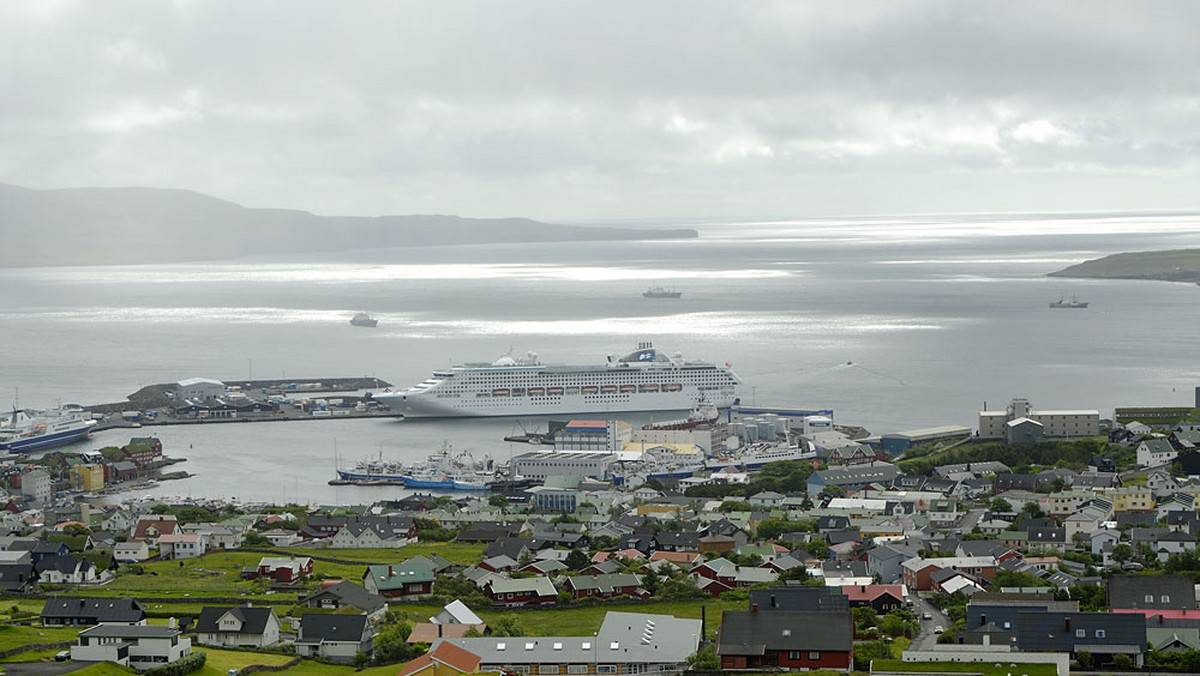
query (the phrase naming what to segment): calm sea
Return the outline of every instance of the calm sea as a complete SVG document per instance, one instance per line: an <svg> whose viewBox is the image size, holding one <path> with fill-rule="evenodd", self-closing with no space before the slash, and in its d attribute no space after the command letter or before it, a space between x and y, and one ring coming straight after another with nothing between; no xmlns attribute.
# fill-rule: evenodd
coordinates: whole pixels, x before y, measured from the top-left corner
<svg viewBox="0 0 1200 676"><path fill-rule="evenodd" d="M701 231L697 240L386 249L303 257L242 259L201 264L0 270L0 401L7 405L18 389L22 407L117 401L146 384L192 377L316 379L371 374L401 386L423 380L433 368L533 351L545 362L592 363L648 340L668 352L732 365L744 381L743 400L761 405L834 409L837 421L881 433L946 424L974 426L980 407L1001 408L1013 397L1029 397L1037 408L1097 408L1106 416L1122 405L1192 405L1200 371L1195 359L1200 321L1200 287L1180 283L1053 279L1044 274L1083 260L1123 251L1200 247L1196 216L917 217L743 222L678 222ZM503 419L450 421L345 421L155 428L169 454L187 457L194 479L164 484L160 494L347 503L400 493L396 489L328 487L337 455L345 463L370 456L414 461L443 444L502 459L526 449L502 441L519 423ZM1088 310L1050 310L1047 303L1072 294L1092 303ZM679 300L648 300L640 294L653 284L683 291ZM126 443L129 432L109 431L74 449ZM355 310L371 311L380 321L374 331L348 325Z"/></svg>

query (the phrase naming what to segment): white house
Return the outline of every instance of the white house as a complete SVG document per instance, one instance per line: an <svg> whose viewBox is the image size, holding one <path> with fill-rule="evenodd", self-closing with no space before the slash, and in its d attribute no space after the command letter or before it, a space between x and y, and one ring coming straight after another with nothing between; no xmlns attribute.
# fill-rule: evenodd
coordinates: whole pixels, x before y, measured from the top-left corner
<svg viewBox="0 0 1200 676"><path fill-rule="evenodd" d="M145 542L138 540L132 540L115 544L113 551L113 558L120 563L134 563L144 561L151 557L149 547Z"/></svg>
<svg viewBox="0 0 1200 676"><path fill-rule="evenodd" d="M335 661L350 662L359 651L369 656L373 651L374 630L367 616L361 615L320 614L306 613L301 618L299 635L295 641L296 653L302 657L319 657Z"/></svg>
<svg viewBox="0 0 1200 676"><path fill-rule="evenodd" d="M181 631L173 627L134 625L101 624L81 631L78 636L78 644L71 647L71 658L76 661L85 662L111 661L140 671L174 662L191 653L191 639L181 636Z"/></svg>
<svg viewBox="0 0 1200 676"><path fill-rule="evenodd" d="M1173 448L1168 440L1164 438L1143 440L1136 448L1136 460L1139 465L1147 467L1155 467L1171 462L1178 456L1178 452Z"/></svg>
<svg viewBox="0 0 1200 676"><path fill-rule="evenodd" d="M161 558L168 559L180 559L197 558L204 555L207 550L207 538L204 534L196 533L179 533L177 534L165 534L159 537L158 543Z"/></svg>
<svg viewBox="0 0 1200 676"><path fill-rule="evenodd" d="M278 644L280 637L280 623L273 609L269 607L246 607L204 607L197 620L195 628L198 642L202 644L232 647L262 647Z"/></svg>

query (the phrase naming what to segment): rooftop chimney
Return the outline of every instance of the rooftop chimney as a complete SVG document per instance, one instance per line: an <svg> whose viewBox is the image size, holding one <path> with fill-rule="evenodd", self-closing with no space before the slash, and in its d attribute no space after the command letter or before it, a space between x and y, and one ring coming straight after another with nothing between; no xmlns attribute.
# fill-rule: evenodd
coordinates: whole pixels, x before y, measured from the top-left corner
<svg viewBox="0 0 1200 676"><path fill-rule="evenodd" d="M1065 627L1068 632L1071 628L1071 618L1066 616L1065 621Z"/></svg>
<svg viewBox="0 0 1200 676"><path fill-rule="evenodd" d="M390 577L395 575L392 564L389 564L388 569L388 576Z"/></svg>
<svg viewBox="0 0 1200 676"><path fill-rule="evenodd" d="M751 605L751 612L753 613L757 613L758 609L758 605L759 604L755 603Z"/></svg>
<svg viewBox="0 0 1200 676"><path fill-rule="evenodd" d="M987 621L987 615L985 614L981 614L980 617L980 626L982 626L986 625Z"/></svg>

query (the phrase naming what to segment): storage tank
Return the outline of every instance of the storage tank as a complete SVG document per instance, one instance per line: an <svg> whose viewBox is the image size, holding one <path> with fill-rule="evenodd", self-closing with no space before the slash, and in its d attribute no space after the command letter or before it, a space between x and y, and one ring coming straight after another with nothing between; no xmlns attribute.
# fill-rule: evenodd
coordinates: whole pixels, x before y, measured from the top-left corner
<svg viewBox="0 0 1200 676"><path fill-rule="evenodd" d="M775 440L775 424L773 420L764 416L757 419L756 424L759 438L763 440Z"/></svg>
<svg viewBox="0 0 1200 676"><path fill-rule="evenodd" d="M743 437L747 443L752 443L759 440L759 427L755 424L747 424L744 429L744 435Z"/></svg>

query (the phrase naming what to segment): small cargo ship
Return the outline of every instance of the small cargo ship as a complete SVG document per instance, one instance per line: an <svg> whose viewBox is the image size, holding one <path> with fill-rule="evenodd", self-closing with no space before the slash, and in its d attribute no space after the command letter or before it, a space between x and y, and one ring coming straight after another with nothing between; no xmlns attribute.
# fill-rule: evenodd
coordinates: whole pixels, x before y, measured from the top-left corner
<svg viewBox="0 0 1200 676"><path fill-rule="evenodd" d="M670 290L663 287L651 287L641 295L646 298L663 299L677 299L681 297L682 292L673 290Z"/></svg>
<svg viewBox="0 0 1200 676"><path fill-rule="evenodd" d="M374 318L369 314L365 312L358 312L350 319L350 324L361 327L377 327L378 320Z"/></svg>
<svg viewBox="0 0 1200 676"><path fill-rule="evenodd" d="M1089 304L1087 301L1079 301L1075 296L1071 296L1069 299L1061 298L1058 301L1050 302L1049 307L1053 309L1086 309Z"/></svg>

